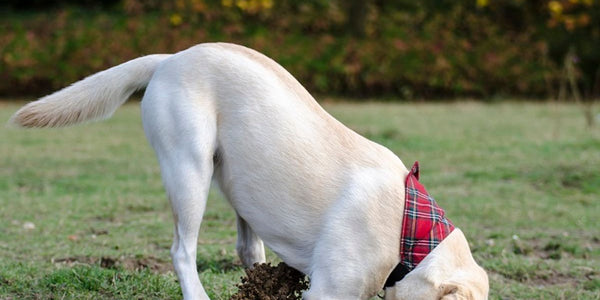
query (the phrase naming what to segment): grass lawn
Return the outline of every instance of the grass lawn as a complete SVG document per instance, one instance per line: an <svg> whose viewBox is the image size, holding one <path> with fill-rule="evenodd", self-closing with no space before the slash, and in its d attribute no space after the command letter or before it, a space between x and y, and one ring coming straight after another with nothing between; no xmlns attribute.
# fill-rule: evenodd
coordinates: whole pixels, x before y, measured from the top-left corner
<svg viewBox="0 0 600 300"><path fill-rule="evenodd" d="M421 180L455 224L465 232L478 262L487 270L490 277L490 299L600 299L600 128L586 129L579 107L568 105L517 103L491 104L467 103L437 104L329 103L324 106L329 112L356 131L392 150L409 166L417 159L421 164ZM62 129L24 130L0 128L0 299L180 299L179 286L170 265L169 251L172 235L172 218L160 180L158 165L142 131L138 104L123 106L109 121ZM213 299L228 299L243 272L235 252L235 217L228 205L215 190L210 197L199 240L197 263L203 284ZM5 122L20 105L0 102L0 122ZM269 252L271 261L277 258Z"/></svg>

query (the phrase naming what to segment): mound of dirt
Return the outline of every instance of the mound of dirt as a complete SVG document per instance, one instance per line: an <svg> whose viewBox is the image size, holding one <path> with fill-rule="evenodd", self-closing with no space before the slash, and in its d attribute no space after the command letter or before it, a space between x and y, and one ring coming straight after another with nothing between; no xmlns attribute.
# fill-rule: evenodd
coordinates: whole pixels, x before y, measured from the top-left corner
<svg viewBox="0 0 600 300"><path fill-rule="evenodd" d="M245 269L246 276L241 278L241 283L237 285L239 292L233 295L229 300L245 300L249 299L266 300L302 299L302 291L308 289L309 283L308 278L303 274L284 263L280 263L276 266L273 266L269 263L260 264L256 263L252 268Z"/></svg>

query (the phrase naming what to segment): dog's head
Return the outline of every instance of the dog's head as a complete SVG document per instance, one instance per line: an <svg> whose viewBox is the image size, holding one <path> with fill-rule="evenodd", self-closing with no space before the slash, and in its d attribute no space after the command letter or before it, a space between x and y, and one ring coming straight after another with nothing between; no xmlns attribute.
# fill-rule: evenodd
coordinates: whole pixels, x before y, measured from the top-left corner
<svg viewBox="0 0 600 300"><path fill-rule="evenodd" d="M393 286L386 289L385 300L422 299L442 299L446 300L455 299L487 299L489 286L487 274L473 259L466 239L461 230L457 228L445 239L413 270Z"/></svg>

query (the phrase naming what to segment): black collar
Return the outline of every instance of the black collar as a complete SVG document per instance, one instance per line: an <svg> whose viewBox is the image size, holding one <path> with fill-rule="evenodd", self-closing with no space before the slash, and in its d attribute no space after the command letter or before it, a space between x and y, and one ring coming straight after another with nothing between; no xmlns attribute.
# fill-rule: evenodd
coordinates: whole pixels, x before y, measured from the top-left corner
<svg viewBox="0 0 600 300"><path fill-rule="evenodd" d="M388 277L385 283L384 288L385 289L387 288L395 285L395 283L401 280L405 277L405 275L409 273L409 271L407 267L400 263L394 268L394 269Z"/></svg>

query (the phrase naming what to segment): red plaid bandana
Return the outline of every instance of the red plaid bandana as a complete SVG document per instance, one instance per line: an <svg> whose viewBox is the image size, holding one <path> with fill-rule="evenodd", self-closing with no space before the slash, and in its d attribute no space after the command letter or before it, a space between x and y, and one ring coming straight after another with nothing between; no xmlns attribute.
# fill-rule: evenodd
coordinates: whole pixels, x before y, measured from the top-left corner
<svg viewBox="0 0 600 300"><path fill-rule="evenodd" d="M415 162L406 178L405 186L406 192L403 224L400 245L400 264L404 265L409 271L413 270L439 243L453 231L454 227L452 223L444 216L444 212L427 192L424 186L418 182L419 174L419 167L418 162Z"/></svg>

